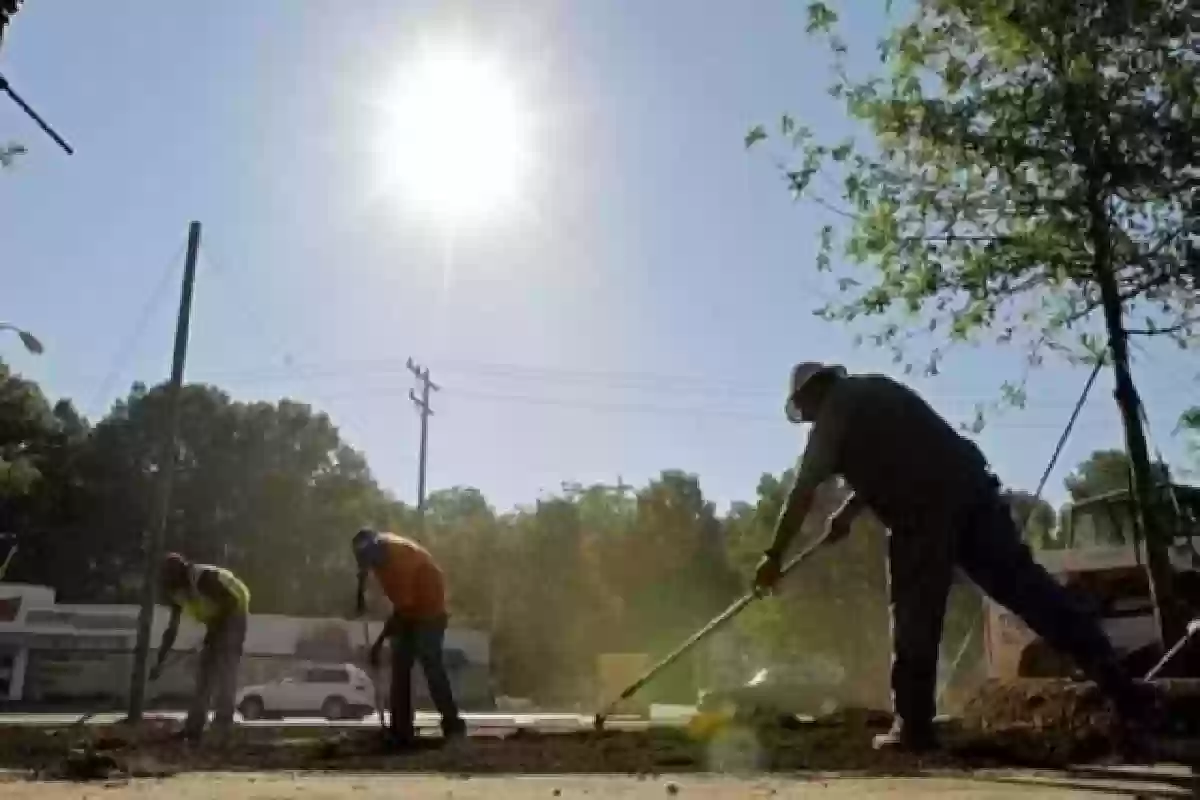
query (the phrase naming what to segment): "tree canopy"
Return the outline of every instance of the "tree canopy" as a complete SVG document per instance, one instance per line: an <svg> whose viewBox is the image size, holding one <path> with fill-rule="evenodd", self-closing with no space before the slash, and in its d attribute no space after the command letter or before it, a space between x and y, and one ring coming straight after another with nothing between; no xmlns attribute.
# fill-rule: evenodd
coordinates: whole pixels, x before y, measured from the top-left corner
<svg viewBox="0 0 1200 800"><path fill-rule="evenodd" d="M11 20L12 16L16 14L22 4L22 0L0 0L0 43L2 43L6 29Z"/></svg>
<svg viewBox="0 0 1200 800"><path fill-rule="evenodd" d="M878 45L884 73L857 80L849 73L833 10L818 2L810 7L810 31L825 37L834 47L834 77L829 93L845 100L849 116L870 133L870 144L820 142L802 121L784 115L775 136L799 147L799 157L784 168L788 184L799 197L815 198L835 215L823 231L817 267L831 270L839 253L860 266L840 279L846 298L821 310L828 319L879 319L875 341L908 356L903 346L932 331L950 342L976 340L988 332L1002 342L1023 341L1035 359L1048 347L1095 353L1101 346L1088 322L1103 305L1102 281L1111 270L1127 317L1138 316L1142 330L1170 335L1184 345L1193 332L1200 260L1194 237L1200 226L1200 116L1195 107L1200 71L1186 35L1197 14L1187 3L1060 1L1033 5L1006 0L920 0L912 17ZM748 144L769 137L762 125L748 135ZM1105 263L1095 262L1098 239L1109 250ZM934 345L926 366L935 370L942 350Z"/></svg>
<svg viewBox="0 0 1200 800"><path fill-rule="evenodd" d="M1115 491L1129 491L1131 483L1131 467L1128 455L1122 450L1107 449L1095 451L1077 467L1063 482L1073 501L1078 501ZM1154 466L1155 481L1161 483L1171 480L1167 464L1158 461Z"/></svg>

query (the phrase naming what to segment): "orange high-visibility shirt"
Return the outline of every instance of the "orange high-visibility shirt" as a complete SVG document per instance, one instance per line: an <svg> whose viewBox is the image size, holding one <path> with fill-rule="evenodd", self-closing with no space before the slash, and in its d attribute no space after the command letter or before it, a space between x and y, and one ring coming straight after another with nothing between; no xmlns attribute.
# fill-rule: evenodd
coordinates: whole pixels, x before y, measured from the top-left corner
<svg viewBox="0 0 1200 800"><path fill-rule="evenodd" d="M379 533L378 545L382 551L374 571L384 593L392 603L397 614L403 618L418 619L429 619L445 616L446 610L443 574L429 552L419 544L409 539L390 533Z"/></svg>

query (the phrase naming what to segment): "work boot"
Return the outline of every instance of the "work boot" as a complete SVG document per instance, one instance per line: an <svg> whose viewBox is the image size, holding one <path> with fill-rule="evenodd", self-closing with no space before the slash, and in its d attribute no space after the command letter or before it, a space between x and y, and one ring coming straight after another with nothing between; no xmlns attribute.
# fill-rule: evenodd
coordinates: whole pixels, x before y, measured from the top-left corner
<svg viewBox="0 0 1200 800"><path fill-rule="evenodd" d="M461 720L454 724L443 729L443 738L442 745L453 750L457 750L463 747L468 740L467 726Z"/></svg>
<svg viewBox="0 0 1200 800"><path fill-rule="evenodd" d="M891 752L920 753L928 752L937 749L939 745L931 724L915 725L905 724L902 718L896 716L889 731L885 733L876 735L873 739L873 748L880 751Z"/></svg>

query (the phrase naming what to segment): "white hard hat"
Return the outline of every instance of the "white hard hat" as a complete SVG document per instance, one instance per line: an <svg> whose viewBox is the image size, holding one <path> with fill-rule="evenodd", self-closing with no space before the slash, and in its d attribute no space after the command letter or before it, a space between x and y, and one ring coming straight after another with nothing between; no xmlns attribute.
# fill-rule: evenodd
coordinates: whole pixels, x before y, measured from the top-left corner
<svg viewBox="0 0 1200 800"><path fill-rule="evenodd" d="M844 378L847 374L847 370L839 365L825 364L821 362L801 362L792 368L785 408L785 414L788 420L795 423L799 423L804 421L799 409L795 402L798 394L812 379L820 375L831 375Z"/></svg>

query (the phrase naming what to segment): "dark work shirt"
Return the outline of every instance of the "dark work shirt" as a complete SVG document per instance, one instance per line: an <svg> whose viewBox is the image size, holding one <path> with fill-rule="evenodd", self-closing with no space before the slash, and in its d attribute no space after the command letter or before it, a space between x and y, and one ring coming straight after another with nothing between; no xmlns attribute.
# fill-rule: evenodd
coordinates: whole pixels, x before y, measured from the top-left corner
<svg viewBox="0 0 1200 800"><path fill-rule="evenodd" d="M883 524L895 531L951 525L984 494L991 480L986 459L975 444L961 435L912 389L886 376L868 374L843 377L832 385L819 409L797 472L797 485L814 489L831 477L841 476Z"/></svg>

